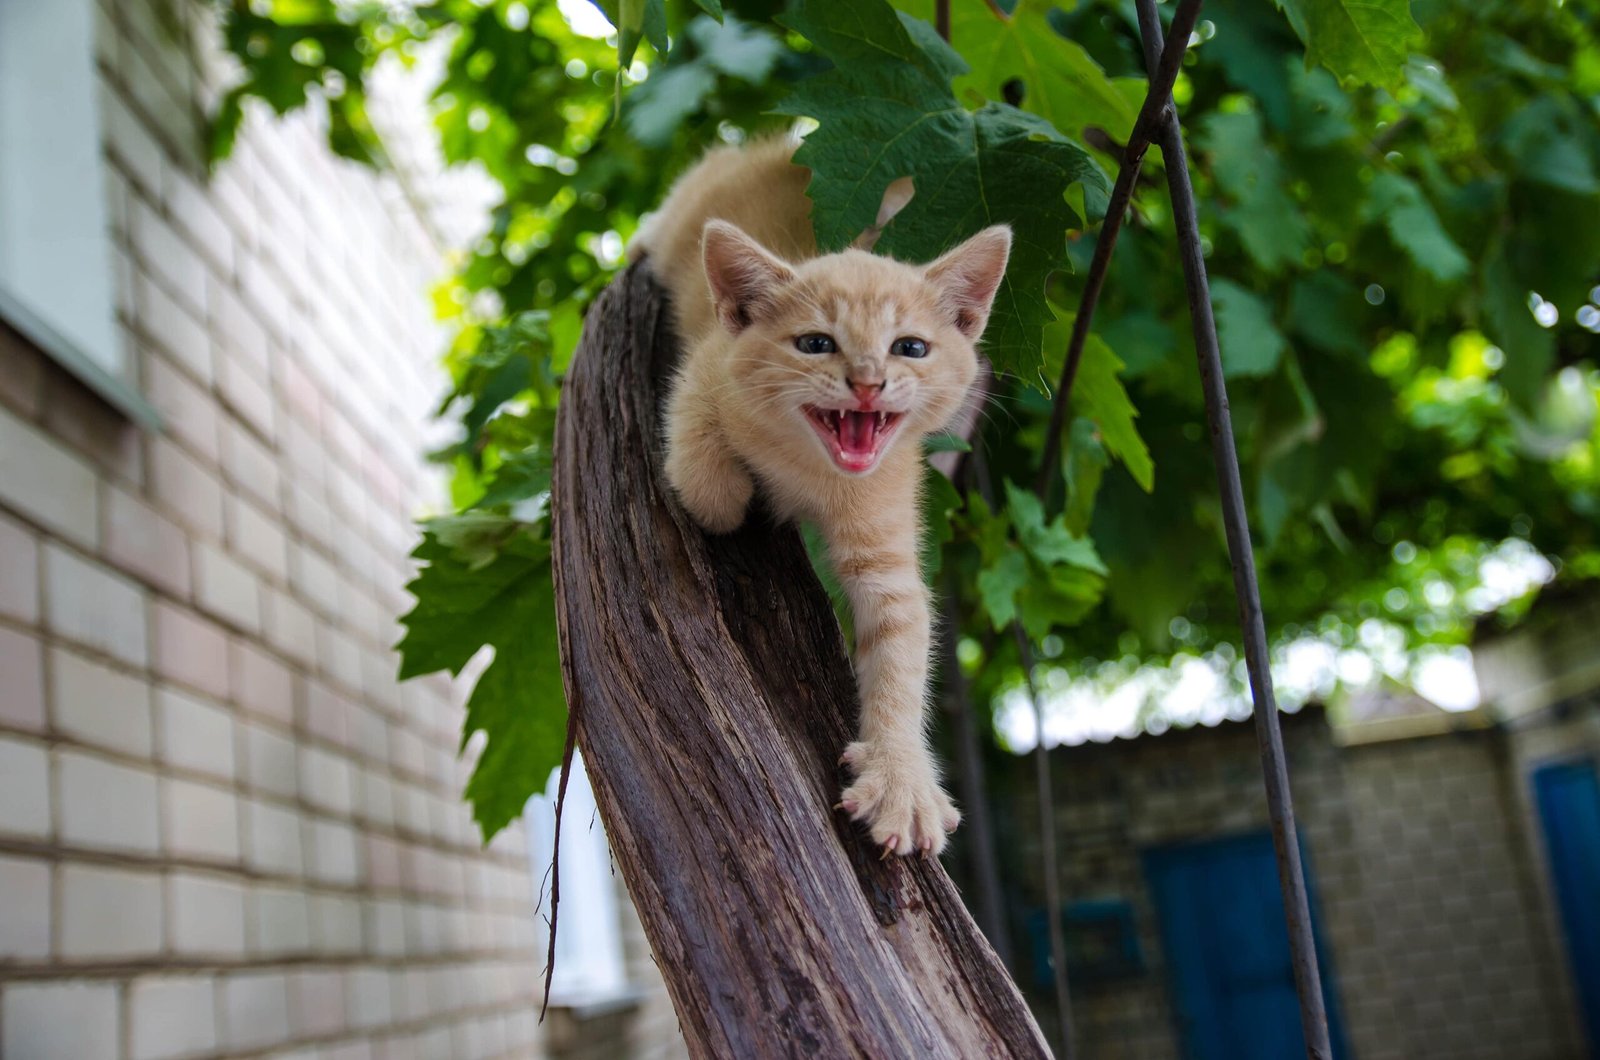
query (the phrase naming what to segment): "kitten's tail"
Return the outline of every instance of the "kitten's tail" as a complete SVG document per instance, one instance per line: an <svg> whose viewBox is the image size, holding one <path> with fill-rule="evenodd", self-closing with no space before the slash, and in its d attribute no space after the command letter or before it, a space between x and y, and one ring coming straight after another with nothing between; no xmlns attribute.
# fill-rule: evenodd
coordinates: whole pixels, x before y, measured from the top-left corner
<svg viewBox="0 0 1600 1060"><path fill-rule="evenodd" d="M787 228L794 223L787 218L798 211L800 221L806 222L810 203L803 196L803 182L796 204L783 176L796 171L789 161L802 138L791 130L738 145L713 148L675 182L660 208L645 215L627 247L627 259L633 264L650 255L674 252L665 245L677 242L683 228L692 232L696 250L705 221L715 218L727 219L759 237L759 230L770 227L760 223L769 217L785 218ZM773 251L783 253L791 248L774 246Z"/></svg>

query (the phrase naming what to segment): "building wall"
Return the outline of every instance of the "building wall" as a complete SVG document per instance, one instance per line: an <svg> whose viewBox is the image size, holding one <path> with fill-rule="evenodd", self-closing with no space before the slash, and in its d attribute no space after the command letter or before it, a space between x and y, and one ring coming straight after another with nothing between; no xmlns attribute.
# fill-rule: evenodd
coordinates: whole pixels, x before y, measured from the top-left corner
<svg viewBox="0 0 1600 1060"><path fill-rule="evenodd" d="M1296 809L1350 1054L1363 1060L1504 1060L1563 1060L1580 1054L1578 1034L1548 930L1548 909L1531 866L1504 735L1485 731L1341 748L1334 743L1320 710L1284 720ZM1054 752L1060 856L1067 900L1115 898L1130 900L1148 969L1131 980L1071 984L1082 1056L1152 1060L1181 1056L1165 976L1157 915L1147 892L1140 854L1162 844L1262 830L1268 827L1254 734L1248 723ZM1031 800L1019 798L1017 867L1026 873L1022 902L1039 905L1038 850L1029 840Z"/></svg>
<svg viewBox="0 0 1600 1060"><path fill-rule="evenodd" d="M1545 930L1547 911L1536 886L1520 817L1513 805L1505 739L1493 734L1460 735L1353 748L1344 758L1353 821L1353 860L1359 871L1363 945L1347 947L1353 970L1371 977L1373 989L1355 991L1368 999L1373 1016L1362 1057L1491 1056L1562 1057L1579 1055L1578 1038L1555 951Z"/></svg>
<svg viewBox="0 0 1600 1060"><path fill-rule="evenodd" d="M1547 973L1569 1010L1574 1008L1571 974L1550 859L1530 779L1543 766L1581 760L1600 761L1600 597L1578 585L1548 587L1526 619L1510 633L1484 631L1473 647L1474 663L1485 700L1504 718L1510 772L1517 780L1510 791L1518 825L1544 913L1543 925L1547 948L1556 957Z"/></svg>
<svg viewBox="0 0 1600 1060"><path fill-rule="evenodd" d="M427 289L445 272L446 221L427 212L439 189L374 174L330 157L314 118L248 122L232 159L205 176L200 119L225 78L204 5L183 0L99 0L96 38L120 329L141 390L167 421L160 434L134 428L0 322L0 1054L11 1060L256 1056L361 1059L533 1056L543 1052L534 999L543 961L521 828L483 848L460 794L469 763L458 760L460 696L442 679L396 684L397 615L405 609L413 515L435 502L440 485L419 458L443 381L434 366L444 338L431 320ZM408 117L377 99L378 119ZM419 153L401 137L398 157Z"/></svg>

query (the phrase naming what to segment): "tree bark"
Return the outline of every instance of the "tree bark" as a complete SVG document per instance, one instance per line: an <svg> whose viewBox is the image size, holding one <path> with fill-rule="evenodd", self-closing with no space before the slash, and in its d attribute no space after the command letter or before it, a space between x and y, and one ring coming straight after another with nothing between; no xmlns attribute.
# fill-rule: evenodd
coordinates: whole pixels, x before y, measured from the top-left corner
<svg viewBox="0 0 1600 1060"><path fill-rule="evenodd" d="M853 732L857 693L839 628L793 528L774 526L759 514L734 535L706 537L677 506L663 480L658 409L678 350L661 295L643 265L622 274L592 306L559 409L553 510L555 584L566 690L581 747L613 850L674 1002L688 1046L699 1057L1046 1057L1049 1051L1025 1003L937 861L878 858L867 837L832 807L842 786L836 760Z"/></svg>

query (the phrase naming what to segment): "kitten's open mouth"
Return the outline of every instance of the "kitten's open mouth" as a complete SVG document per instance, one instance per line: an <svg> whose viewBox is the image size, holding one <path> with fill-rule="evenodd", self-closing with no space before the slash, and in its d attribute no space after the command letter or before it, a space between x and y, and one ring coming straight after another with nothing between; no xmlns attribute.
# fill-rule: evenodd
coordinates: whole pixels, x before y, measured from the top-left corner
<svg viewBox="0 0 1600 1060"><path fill-rule="evenodd" d="M807 406L804 411L808 420L818 432L837 465L846 472L861 473L872 469L884 451L903 416L900 412L826 409Z"/></svg>

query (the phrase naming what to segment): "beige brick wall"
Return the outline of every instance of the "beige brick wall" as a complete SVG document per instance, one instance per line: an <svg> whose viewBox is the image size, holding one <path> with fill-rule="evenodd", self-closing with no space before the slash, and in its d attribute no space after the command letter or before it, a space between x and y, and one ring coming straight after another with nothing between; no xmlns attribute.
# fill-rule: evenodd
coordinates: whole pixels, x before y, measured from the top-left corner
<svg viewBox="0 0 1600 1060"><path fill-rule="evenodd" d="M312 118L249 123L233 159L208 179L201 165L200 117L223 77L200 3L99 0L97 40L119 323L141 389L168 423L160 435L135 428L0 324L0 938L0 1051L7 1059L132 1060L233 1055L360 1060L529 1056L542 1052L533 1003L542 957L520 829L483 850L460 793L467 766L455 757L461 718L458 693L439 679L397 685L394 653L415 514L438 496L439 482L418 457L429 445L427 413L443 386L434 364L444 339L429 316L428 287L445 272L440 240L399 183L331 158Z"/></svg>
<svg viewBox="0 0 1600 1060"><path fill-rule="evenodd" d="M1357 889L1340 897L1347 905L1359 901L1363 935L1349 940L1350 982L1345 992L1372 1012L1360 1043L1363 1057L1565 1057L1579 1055L1577 1031L1564 993L1559 953L1549 947L1544 925L1547 910L1537 889L1509 787L1526 784L1526 776L1508 771L1505 745L1498 736L1474 734L1354 748L1345 761Z"/></svg>

